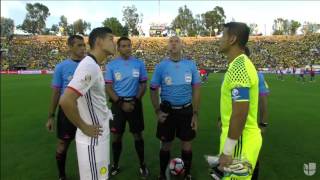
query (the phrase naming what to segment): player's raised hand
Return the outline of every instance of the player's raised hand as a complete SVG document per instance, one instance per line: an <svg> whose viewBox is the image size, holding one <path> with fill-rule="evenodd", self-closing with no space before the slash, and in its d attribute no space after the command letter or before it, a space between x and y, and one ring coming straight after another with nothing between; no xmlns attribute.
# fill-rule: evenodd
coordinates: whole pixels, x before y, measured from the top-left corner
<svg viewBox="0 0 320 180"><path fill-rule="evenodd" d="M165 113L160 110L157 112L158 121L161 123L163 123L166 119L169 114L167 113Z"/></svg>
<svg viewBox="0 0 320 180"><path fill-rule="evenodd" d="M98 136L101 136L103 131L102 126L98 125L87 125L85 126L81 129L83 133L90 137L98 138Z"/></svg>
<svg viewBox="0 0 320 180"><path fill-rule="evenodd" d="M49 132L53 132L54 130L54 117L49 117L47 123L46 122L46 127Z"/></svg>

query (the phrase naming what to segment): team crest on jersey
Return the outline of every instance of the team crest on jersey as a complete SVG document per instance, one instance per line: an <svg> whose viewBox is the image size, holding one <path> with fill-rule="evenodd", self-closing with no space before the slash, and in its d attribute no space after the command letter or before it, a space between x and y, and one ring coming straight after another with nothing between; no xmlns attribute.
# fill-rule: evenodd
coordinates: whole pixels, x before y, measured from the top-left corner
<svg viewBox="0 0 320 180"><path fill-rule="evenodd" d="M186 73L185 76L185 82L187 83L191 83L192 81L192 75L190 73Z"/></svg>
<svg viewBox="0 0 320 180"><path fill-rule="evenodd" d="M138 69L133 69L132 72L132 76L136 78L139 77L140 73Z"/></svg>
<svg viewBox="0 0 320 180"><path fill-rule="evenodd" d="M165 77L165 84L168 85L172 85L172 78L170 76L166 76L168 77Z"/></svg>
<svg viewBox="0 0 320 180"><path fill-rule="evenodd" d="M115 74L115 78L118 82L119 81L122 79L122 76L120 72L116 72Z"/></svg>

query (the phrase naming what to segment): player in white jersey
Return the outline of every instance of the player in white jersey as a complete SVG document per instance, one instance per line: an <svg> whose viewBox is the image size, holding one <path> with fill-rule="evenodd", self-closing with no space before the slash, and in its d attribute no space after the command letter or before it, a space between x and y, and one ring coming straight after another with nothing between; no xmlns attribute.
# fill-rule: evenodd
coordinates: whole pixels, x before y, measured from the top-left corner
<svg viewBox="0 0 320 180"><path fill-rule="evenodd" d="M109 153L109 138L110 134L109 125L109 121L112 117L112 112L108 109L106 99L104 77L99 65L105 61L108 55L114 54L115 50L115 46L113 40L113 35L111 29L104 27L96 28L90 33L89 38L90 51L86 57L80 62L74 74L72 79L60 100L60 104L69 120L78 128L76 134L76 143L79 169L80 179L83 180L101 180L108 179Z"/></svg>

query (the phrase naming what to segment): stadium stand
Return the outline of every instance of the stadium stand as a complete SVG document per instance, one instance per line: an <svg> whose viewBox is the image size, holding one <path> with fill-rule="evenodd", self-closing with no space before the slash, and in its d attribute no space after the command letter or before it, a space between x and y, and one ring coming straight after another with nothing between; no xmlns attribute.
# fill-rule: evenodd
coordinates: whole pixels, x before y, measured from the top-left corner
<svg viewBox="0 0 320 180"><path fill-rule="evenodd" d="M320 64L320 34L313 34L305 36L273 36L251 37L249 43L249 48L251 52L251 58L258 68L272 68L281 67L285 68L292 67L304 67L311 64ZM48 36L29 36L27 37L15 37L11 40L1 39L1 70L15 70L19 69L38 70L53 70L56 64L67 57L66 37ZM219 42L217 38L211 37L183 37L183 42L185 46L184 51L187 58L191 58L197 61L198 66L202 68L213 69L226 69L226 60L218 51ZM140 57L145 63L148 70L152 70L157 63L167 55L166 42L167 38L160 37L144 38L133 37L132 39L133 43L134 55Z"/></svg>

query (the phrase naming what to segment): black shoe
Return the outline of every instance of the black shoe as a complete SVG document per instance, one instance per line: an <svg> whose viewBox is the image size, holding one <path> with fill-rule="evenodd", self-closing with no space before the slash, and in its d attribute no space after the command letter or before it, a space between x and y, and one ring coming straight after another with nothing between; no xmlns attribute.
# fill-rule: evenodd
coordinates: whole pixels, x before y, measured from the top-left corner
<svg viewBox="0 0 320 180"><path fill-rule="evenodd" d="M115 167L113 164L110 171L110 176L114 176L118 174L119 174L120 170L119 166Z"/></svg>
<svg viewBox="0 0 320 180"><path fill-rule="evenodd" d="M191 174L187 174L184 176L184 180L192 180L192 178Z"/></svg>
<svg viewBox="0 0 320 180"><path fill-rule="evenodd" d="M159 175L158 178L158 180L166 180L166 177L163 175Z"/></svg>
<svg viewBox="0 0 320 180"><path fill-rule="evenodd" d="M148 168L144 165L142 166L141 166L139 170L140 174L141 177L145 179L146 178L149 176L149 172Z"/></svg>

